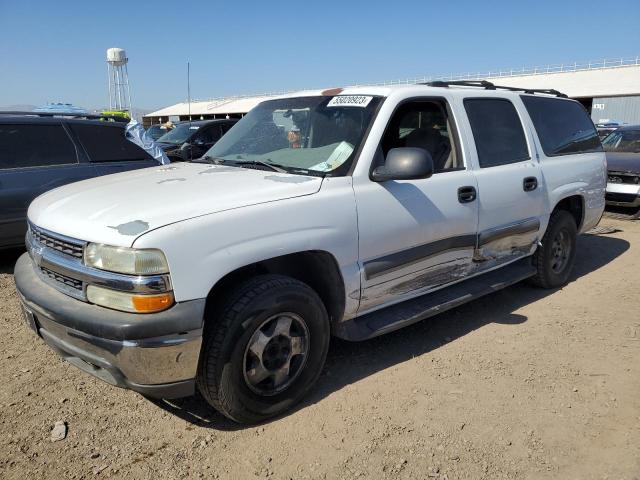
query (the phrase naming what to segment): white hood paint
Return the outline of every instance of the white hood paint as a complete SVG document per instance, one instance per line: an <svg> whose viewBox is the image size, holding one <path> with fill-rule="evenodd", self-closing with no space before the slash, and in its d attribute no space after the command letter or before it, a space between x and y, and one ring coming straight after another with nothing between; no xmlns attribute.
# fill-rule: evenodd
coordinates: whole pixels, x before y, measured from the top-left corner
<svg viewBox="0 0 640 480"><path fill-rule="evenodd" d="M212 165L192 163L177 163L168 165L103 176L67 185L50 191L38 197L31 203L28 213L29 220L38 226L70 237L120 246L131 246L137 237L149 230L191 218L241 207L313 194L320 190L322 178L219 165Z"/></svg>

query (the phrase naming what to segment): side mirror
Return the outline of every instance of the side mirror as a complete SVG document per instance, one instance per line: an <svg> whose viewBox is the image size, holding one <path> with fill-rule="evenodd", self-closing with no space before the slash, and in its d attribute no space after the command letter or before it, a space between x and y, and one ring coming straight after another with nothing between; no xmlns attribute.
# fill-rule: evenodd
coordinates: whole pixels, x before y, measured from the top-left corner
<svg viewBox="0 0 640 480"><path fill-rule="evenodd" d="M391 149L387 155L384 165L376 168L372 173L371 179L376 182L382 182L392 180L407 180L428 178L434 174L434 164L430 153L426 149L418 148L405 147Z"/></svg>

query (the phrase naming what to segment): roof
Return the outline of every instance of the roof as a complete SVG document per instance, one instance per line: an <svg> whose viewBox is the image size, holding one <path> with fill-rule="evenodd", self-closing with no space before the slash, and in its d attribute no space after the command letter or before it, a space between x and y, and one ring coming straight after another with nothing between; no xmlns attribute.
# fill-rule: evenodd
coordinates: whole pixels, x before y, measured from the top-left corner
<svg viewBox="0 0 640 480"><path fill-rule="evenodd" d="M106 121L95 119L78 118L59 116L42 116L18 114L0 112L0 123L5 124L13 123L20 124L60 124L61 122L86 125L86 124L103 126L108 127L119 127L124 129L127 124L123 122L110 121Z"/></svg>
<svg viewBox="0 0 640 480"><path fill-rule="evenodd" d="M255 97L231 98L210 100L206 101L192 101L190 105L186 102L182 102L153 112L147 114L145 117L156 117L183 116L191 114L192 116L207 115L244 114L266 99L274 98L274 96L257 96Z"/></svg>

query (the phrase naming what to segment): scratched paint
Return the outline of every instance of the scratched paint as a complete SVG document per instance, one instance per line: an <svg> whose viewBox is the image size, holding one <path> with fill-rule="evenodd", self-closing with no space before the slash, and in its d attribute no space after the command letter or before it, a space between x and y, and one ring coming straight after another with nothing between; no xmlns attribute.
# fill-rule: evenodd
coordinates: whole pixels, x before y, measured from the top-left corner
<svg viewBox="0 0 640 480"><path fill-rule="evenodd" d="M200 172L199 171L199 175L226 172L237 172L240 170L239 167L223 166L212 166Z"/></svg>
<svg viewBox="0 0 640 480"><path fill-rule="evenodd" d="M159 184L167 183L178 182L186 181L186 179L184 178L173 178L171 179L167 179L157 182Z"/></svg>
<svg viewBox="0 0 640 480"><path fill-rule="evenodd" d="M295 175L287 176L269 175L264 177L265 179L283 183L288 183L297 184L312 181L315 177L310 177Z"/></svg>
<svg viewBox="0 0 640 480"><path fill-rule="evenodd" d="M446 264L432 269L424 273L396 285L387 292L391 295L401 295L409 293L413 291L426 289L427 290L456 281L469 274L470 266L467 258L457 259Z"/></svg>
<svg viewBox="0 0 640 480"><path fill-rule="evenodd" d="M503 258L511 259L515 256L521 256L530 253L533 247L538 241L537 239L532 242L528 236L522 235L515 235L513 236L491 242L475 250L474 257L474 262L484 262Z"/></svg>
<svg viewBox="0 0 640 480"><path fill-rule="evenodd" d="M110 228L117 230L121 235L132 236L138 235L148 230L149 228L149 223L141 220L135 220L130 222L129 222L115 226L107 226Z"/></svg>
<svg viewBox="0 0 640 480"><path fill-rule="evenodd" d="M460 258L455 258L447 262L432 266L420 271L407 275L402 279L386 282L367 288L361 300L363 305L367 308L414 293L425 293L430 290L455 281L459 280L465 276L471 274L476 267L467 256Z"/></svg>

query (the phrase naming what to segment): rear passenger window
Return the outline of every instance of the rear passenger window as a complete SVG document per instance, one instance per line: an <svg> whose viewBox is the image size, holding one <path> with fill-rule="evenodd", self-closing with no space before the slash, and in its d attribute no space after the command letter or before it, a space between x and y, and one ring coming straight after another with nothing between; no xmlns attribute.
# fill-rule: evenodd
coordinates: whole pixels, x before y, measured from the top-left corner
<svg viewBox="0 0 640 480"><path fill-rule="evenodd" d="M84 148L93 162L127 161L144 160L148 160L153 158L147 152L137 145L130 141L125 136L125 129L119 126L105 125L90 125L72 124L71 128L77 135Z"/></svg>
<svg viewBox="0 0 640 480"><path fill-rule="evenodd" d="M465 99L464 104L470 123L475 142L480 165L484 168L524 161L530 158L525 136L521 122L516 110L512 103L505 99L477 98L479 99Z"/></svg>
<svg viewBox="0 0 640 480"><path fill-rule="evenodd" d="M565 99L523 95L522 100L531 118L544 152L546 156L554 156L602 151L602 147L595 127L583 106L576 101Z"/></svg>
<svg viewBox="0 0 640 480"><path fill-rule="evenodd" d="M77 159L75 147L62 125L37 125L15 124L0 124L0 169L7 169L70 164L77 163Z"/></svg>

